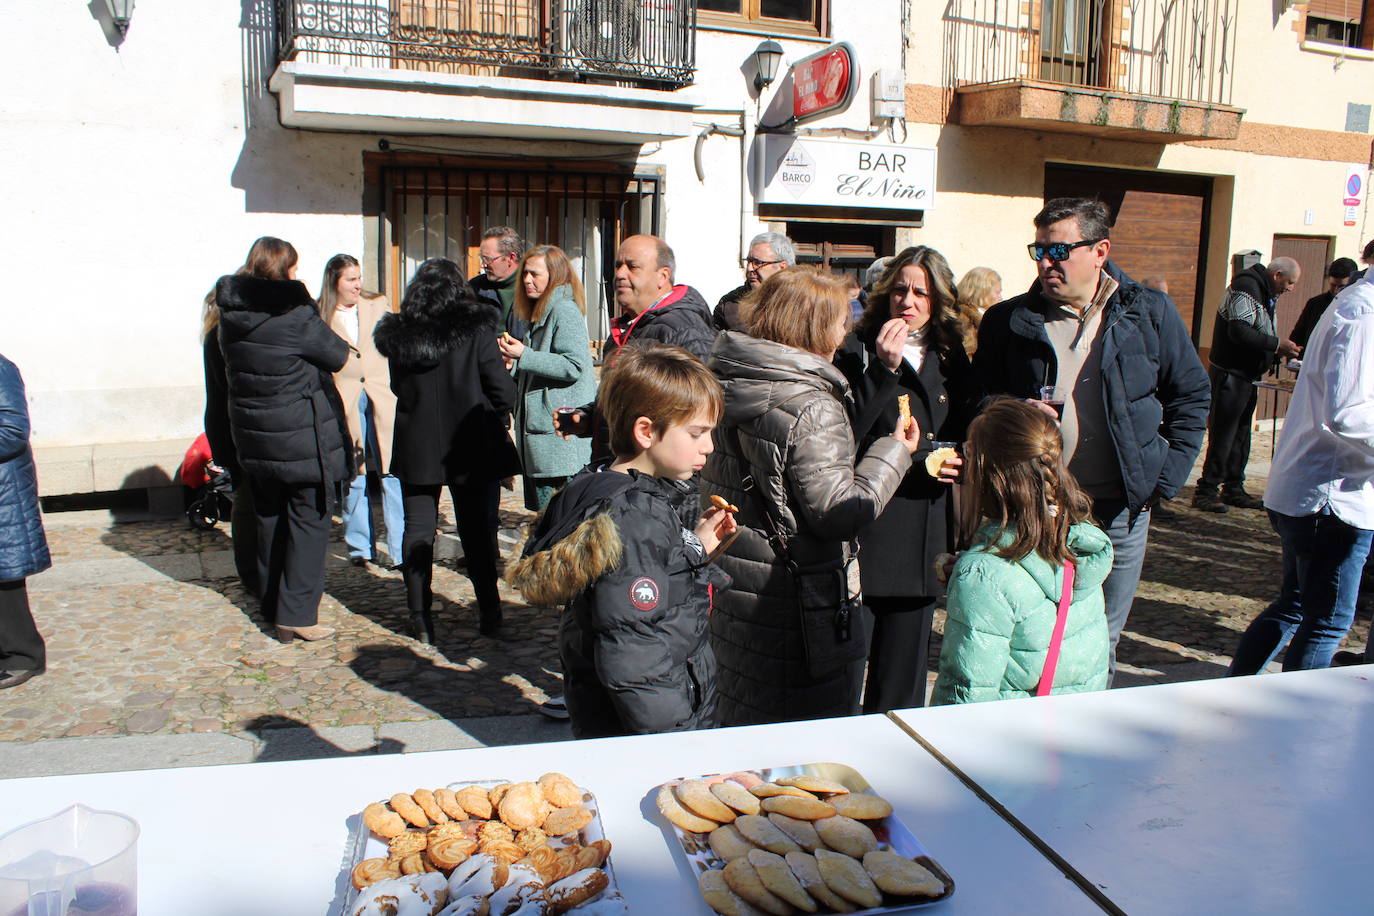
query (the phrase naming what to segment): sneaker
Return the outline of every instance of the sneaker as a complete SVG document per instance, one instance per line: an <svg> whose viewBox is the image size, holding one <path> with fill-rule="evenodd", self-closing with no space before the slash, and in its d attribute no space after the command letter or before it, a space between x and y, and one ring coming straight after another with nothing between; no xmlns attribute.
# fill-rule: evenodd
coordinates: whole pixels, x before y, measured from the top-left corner
<svg viewBox="0 0 1374 916"><path fill-rule="evenodd" d="M1191 504L1193 508L1208 512L1223 514L1228 511L1227 505L1221 500L1215 492L1198 491L1194 495Z"/></svg>
<svg viewBox="0 0 1374 916"><path fill-rule="evenodd" d="M1263 500L1241 489L1239 490L1227 490L1222 493L1221 500L1224 504L1244 509L1263 510L1264 506Z"/></svg>

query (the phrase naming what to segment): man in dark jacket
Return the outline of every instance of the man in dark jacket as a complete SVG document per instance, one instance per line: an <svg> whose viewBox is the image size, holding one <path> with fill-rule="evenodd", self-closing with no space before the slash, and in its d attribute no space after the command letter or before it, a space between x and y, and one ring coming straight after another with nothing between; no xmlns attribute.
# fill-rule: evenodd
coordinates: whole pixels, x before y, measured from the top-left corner
<svg viewBox="0 0 1374 916"><path fill-rule="evenodd" d="M479 247L479 255L482 271L468 282L480 298L491 303L500 314L500 328L523 342L528 332L528 324L513 313L513 302L519 277L519 267L526 245L515 229L508 226L494 226L484 230Z"/></svg>
<svg viewBox="0 0 1374 916"><path fill-rule="evenodd" d="M1110 216L1107 206L1096 200L1062 198L1049 201L1035 218L1035 242L1028 247L1040 277L1028 292L988 309L979 328L974 367L986 390L1038 401L1046 387L1063 394L1063 458L1094 502L1094 516L1113 542L1113 568L1103 587L1114 665L1115 648L1130 611L1144 557L1151 508L1161 499L1171 498L1184 483L1201 445L1209 400L1208 379L1180 317L1168 296L1137 283L1108 260Z"/></svg>
<svg viewBox="0 0 1374 916"><path fill-rule="evenodd" d="M1290 335L1290 339L1299 347L1305 350L1312 331L1336 295L1347 286L1354 282L1358 271L1358 265L1351 258L1338 258L1329 265L1326 272L1327 290L1308 300Z"/></svg>
<svg viewBox="0 0 1374 916"><path fill-rule="evenodd" d="M765 232L756 236L751 240L747 255L741 265L745 271L745 283L726 293L719 301L713 314L713 325L718 330L744 330L739 308L740 301L766 278L796 263L796 251L791 239L781 233Z"/></svg>
<svg viewBox="0 0 1374 916"><path fill-rule="evenodd" d="M1277 298L1292 289L1300 278L1301 268L1293 259L1282 257L1274 259L1268 266L1252 265L1234 276L1216 316L1209 362L1212 394L1207 453L1192 503L1195 508L1218 513L1227 512L1227 505L1250 509L1264 509L1262 500L1244 490L1244 474L1250 451L1252 420L1257 400L1256 382L1271 369L1276 359L1297 357L1302 349L1290 339L1281 339L1277 333L1275 313Z"/></svg>
<svg viewBox="0 0 1374 916"><path fill-rule="evenodd" d="M630 340L654 340L682 347L705 361L714 342L715 333L709 308L700 293L690 286L675 284L675 254L662 238L639 234L625 239L617 250L614 278L614 293L619 315L612 320L610 333L603 352L605 358Z"/></svg>

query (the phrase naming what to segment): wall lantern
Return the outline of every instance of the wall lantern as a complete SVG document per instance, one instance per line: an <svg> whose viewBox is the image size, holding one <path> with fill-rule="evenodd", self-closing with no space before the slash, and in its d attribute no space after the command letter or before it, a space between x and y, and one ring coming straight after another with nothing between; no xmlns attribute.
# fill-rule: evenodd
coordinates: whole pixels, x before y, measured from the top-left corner
<svg viewBox="0 0 1374 916"><path fill-rule="evenodd" d="M761 91L774 82L784 51L781 45L776 41L769 39L761 43L754 51L752 55L756 71L753 82L756 91Z"/></svg>
<svg viewBox="0 0 1374 916"><path fill-rule="evenodd" d="M113 24L122 38L127 32L130 22L135 0L105 0Z"/></svg>

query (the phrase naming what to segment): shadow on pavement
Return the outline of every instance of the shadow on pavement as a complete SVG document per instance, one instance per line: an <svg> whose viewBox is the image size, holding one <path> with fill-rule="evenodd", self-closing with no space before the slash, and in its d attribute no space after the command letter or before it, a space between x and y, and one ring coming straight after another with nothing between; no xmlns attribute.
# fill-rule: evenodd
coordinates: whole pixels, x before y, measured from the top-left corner
<svg viewBox="0 0 1374 916"><path fill-rule="evenodd" d="M256 736L263 743L255 758L255 762L270 762L381 754L402 753L406 747L403 742L389 738L384 738L365 748L349 750L340 747L322 737L305 722L283 715L264 715L248 723L244 729Z"/></svg>

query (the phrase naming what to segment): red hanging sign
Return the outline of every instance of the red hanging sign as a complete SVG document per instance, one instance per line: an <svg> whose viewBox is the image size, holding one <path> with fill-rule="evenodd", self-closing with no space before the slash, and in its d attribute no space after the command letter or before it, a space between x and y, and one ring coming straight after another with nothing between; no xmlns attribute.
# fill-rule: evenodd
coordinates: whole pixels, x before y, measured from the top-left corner
<svg viewBox="0 0 1374 916"><path fill-rule="evenodd" d="M793 80L793 106L792 123L799 124L846 110L857 92L859 77L857 62L852 47L846 42L840 42L829 46L795 63L790 70Z"/></svg>

